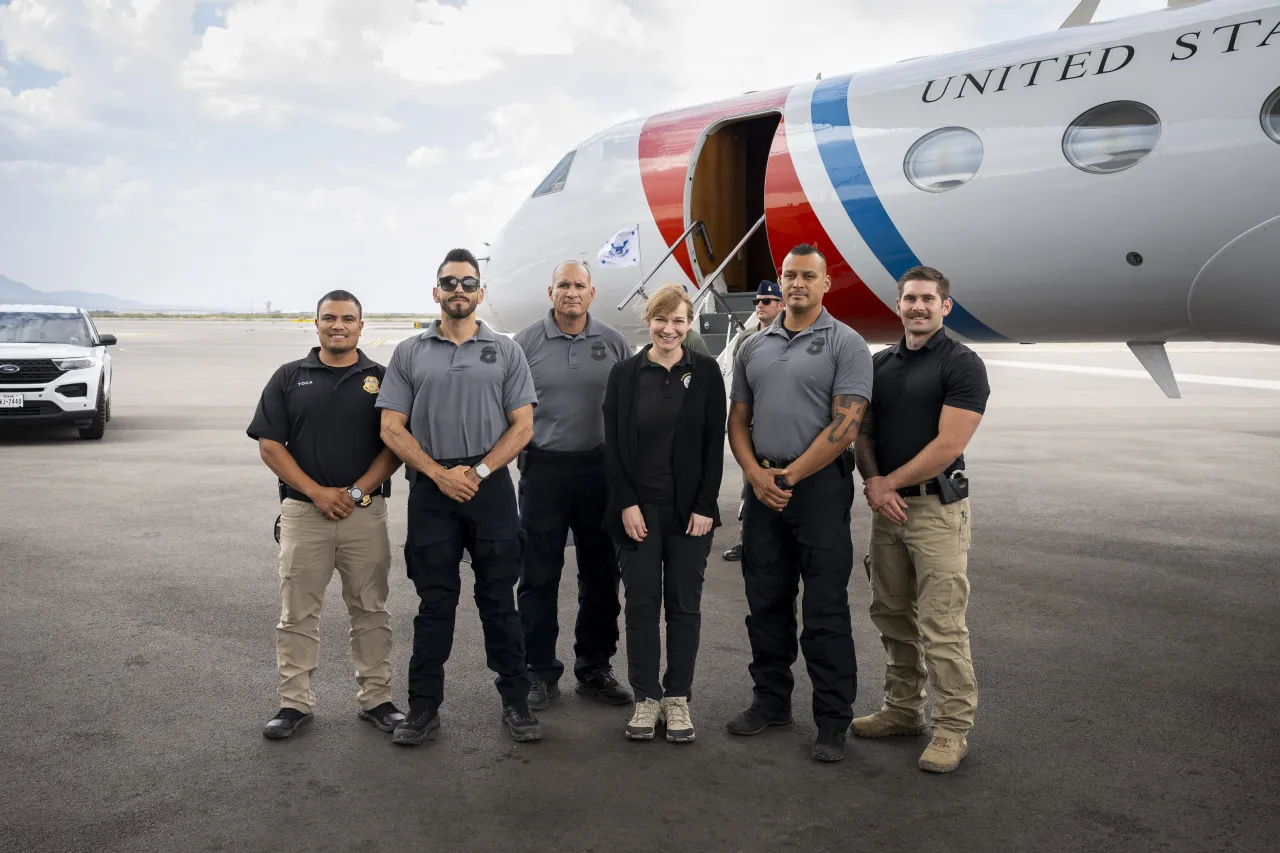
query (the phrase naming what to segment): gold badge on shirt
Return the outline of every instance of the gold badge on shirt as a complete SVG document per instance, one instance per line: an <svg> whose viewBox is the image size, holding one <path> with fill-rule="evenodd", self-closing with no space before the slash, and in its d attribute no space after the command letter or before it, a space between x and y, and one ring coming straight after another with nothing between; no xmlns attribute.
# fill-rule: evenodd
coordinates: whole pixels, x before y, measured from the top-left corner
<svg viewBox="0 0 1280 853"><path fill-rule="evenodd" d="M365 378L363 385L363 390L371 395L379 393L380 385L378 378L375 376L369 376Z"/></svg>

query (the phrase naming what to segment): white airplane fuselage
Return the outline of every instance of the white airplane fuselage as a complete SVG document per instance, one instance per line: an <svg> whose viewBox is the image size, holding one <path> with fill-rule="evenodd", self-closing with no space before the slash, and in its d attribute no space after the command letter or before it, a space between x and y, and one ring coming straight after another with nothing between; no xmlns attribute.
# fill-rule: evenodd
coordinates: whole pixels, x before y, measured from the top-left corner
<svg viewBox="0 0 1280 853"><path fill-rule="evenodd" d="M616 306L640 281L640 267L601 267L596 254L614 232L637 224L646 272L695 220L707 222L716 260L696 232L685 239L645 288L676 281L696 292L758 216L765 225L715 287L753 291L760 278L774 278L783 257L796 243L812 243L826 254L832 281L826 307L874 343L897 340L902 328L893 310L898 276L916 263L940 268L951 280L956 306L946 324L963 338L976 341L1238 341L1280 343L1280 14L1280 2L1216 1L1058 31L950 55L758 93L620 124L586 141L549 178L560 185L527 198L490 247L485 268L487 318L499 328L511 332L546 314L551 271L561 260L586 258L598 292L593 314L643 340L637 300L620 312ZM944 145L913 160L912 147L929 134L946 129ZM1070 130L1087 112L1103 106L1098 124Z"/></svg>

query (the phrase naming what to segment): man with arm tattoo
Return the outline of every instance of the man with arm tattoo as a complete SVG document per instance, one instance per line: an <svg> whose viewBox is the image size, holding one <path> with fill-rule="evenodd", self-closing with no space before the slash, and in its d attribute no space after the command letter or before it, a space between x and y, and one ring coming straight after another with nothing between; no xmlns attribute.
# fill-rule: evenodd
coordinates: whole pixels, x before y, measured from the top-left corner
<svg viewBox="0 0 1280 853"><path fill-rule="evenodd" d="M842 760L856 692L856 663L847 593L853 558L849 526L854 484L847 454L872 395L872 361L865 340L822 308L822 298L830 287L825 258L812 246L801 244L785 257L780 281L786 316L743 343L735 361L729 420L730 446L751 487L744 514L742 561L749 611L746 622L753 655L749 670L754 682L753 703L728 723L729 732L748 736L791 721L792 666L797 658L796 598L803 579L803 628L799 640L813 686L812 708L818 731L812 757L824 761Z"/></svg>
<svg viewBox="0 0 1280 853"><path fill-rule="evenodd" d="M855 736L921 735L927 727L924 717L926 676L933 684L936 698L932 720L933 738L917 762L921 769L933 772L954 771L965 756L978 700L965 617L969 592L967 569L971 517L963 451L979 425L990 391L981 357L949 336L942 323L952 306L948 279L932 267L916 267L906 272L898 284L897 310L904 324L904 339L874 356L874 424L869 412L855 445L866 498L874 513L866 567L872 590L871 618L880 632L888 658L882 708L852 722Z"/></svg>

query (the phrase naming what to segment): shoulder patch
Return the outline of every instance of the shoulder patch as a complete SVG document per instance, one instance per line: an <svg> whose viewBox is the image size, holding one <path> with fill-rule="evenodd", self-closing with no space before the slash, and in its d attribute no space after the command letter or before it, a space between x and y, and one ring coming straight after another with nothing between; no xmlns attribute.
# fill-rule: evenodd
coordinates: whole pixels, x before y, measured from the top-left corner
<svg viewBox="0 0 1280 853"><path fill-rule="evenodd" d="M379 394L380 386L379 378L375 376L368 376L364 379L363 386L363 390L367 393L373 395Z"/></svg>

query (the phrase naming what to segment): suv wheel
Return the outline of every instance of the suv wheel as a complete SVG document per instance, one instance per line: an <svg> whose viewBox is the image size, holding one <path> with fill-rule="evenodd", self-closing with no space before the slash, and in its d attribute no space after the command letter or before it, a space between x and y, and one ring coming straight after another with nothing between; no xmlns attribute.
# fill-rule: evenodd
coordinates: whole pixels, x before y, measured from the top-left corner
<svg viewBox="0 0 1280 853"><path fill-rule="evenodd" d="M110 404L100 385L94 417L89 426L79 429L80 438L95 440L103 438L105 431L106 422L109 416Z"/></svg>

